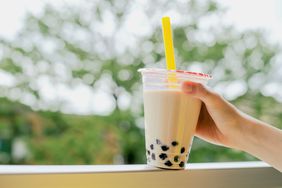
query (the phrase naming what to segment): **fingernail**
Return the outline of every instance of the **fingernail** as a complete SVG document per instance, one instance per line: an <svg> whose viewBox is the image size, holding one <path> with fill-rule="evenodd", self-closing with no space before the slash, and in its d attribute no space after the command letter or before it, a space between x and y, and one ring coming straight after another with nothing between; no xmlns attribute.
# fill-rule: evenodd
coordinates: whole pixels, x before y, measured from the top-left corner
<svg viewBox="0 0 282 188"><path fill-rule="evenodd" d="M189 82L185 82L182 87L183 92L191 94L192 93L194 93L195 89L195 85L193 83Z"/></svg>

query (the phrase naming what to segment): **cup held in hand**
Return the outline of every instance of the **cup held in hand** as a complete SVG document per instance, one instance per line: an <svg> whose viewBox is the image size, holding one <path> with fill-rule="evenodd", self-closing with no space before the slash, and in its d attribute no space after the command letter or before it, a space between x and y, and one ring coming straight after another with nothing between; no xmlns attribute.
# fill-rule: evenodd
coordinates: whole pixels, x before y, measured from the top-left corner
<svg viewBox="0 0 282 188"><path fill-rule="evenodd" d="M142 73L144 102L145 132L147 164L168 169L183 169L188 159L191 146L198 118L201 106L201 101L182 92L182 83L186 81L197 82L205 84L210 77L209 75L198 73L194 73L183 71L176 71L161 69L140 69L139 71ZM171 82L168 78L172 71L176 78L176 82Z"/></svg>

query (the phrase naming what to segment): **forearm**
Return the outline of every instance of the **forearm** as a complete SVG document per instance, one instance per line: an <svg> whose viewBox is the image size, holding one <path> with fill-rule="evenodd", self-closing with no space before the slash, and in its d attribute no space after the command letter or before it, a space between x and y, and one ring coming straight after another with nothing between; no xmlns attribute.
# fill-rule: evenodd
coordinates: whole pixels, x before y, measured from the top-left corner
<svg viewBox="0 0 282 188"><path fill-rule="evenodd" d="M248 116L244 116L241 126L243 126L242 131L242 137L239 142L239 149L249 153L266 162L273 166L275 168L282 172L282 130L280 130L263 122L259 121Z"/></svg>

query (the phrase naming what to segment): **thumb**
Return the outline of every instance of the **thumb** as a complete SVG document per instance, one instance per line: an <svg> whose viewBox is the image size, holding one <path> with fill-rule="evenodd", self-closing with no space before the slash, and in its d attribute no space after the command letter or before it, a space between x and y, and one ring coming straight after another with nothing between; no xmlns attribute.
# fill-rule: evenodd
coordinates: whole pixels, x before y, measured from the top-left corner
<svg viewBox="0 0 282 188"><path fill-rule="evenodd" d="M218 100L219 96L218 94L212 91L204 85L200 83L190 82L184 82L182 85L182 91L187 94L191 96L199 99L205 103L207 105L209 105L216 104Z"/></svg>

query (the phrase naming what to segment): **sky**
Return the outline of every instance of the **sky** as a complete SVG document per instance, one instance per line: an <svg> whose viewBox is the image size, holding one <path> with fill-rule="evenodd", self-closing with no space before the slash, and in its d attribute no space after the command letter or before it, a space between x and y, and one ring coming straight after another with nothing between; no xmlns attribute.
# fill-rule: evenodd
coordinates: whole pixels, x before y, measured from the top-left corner
<svg viewBox="0 0 282 188"><path fill-rule="evenodd" d="M229 25L234 25L239 31L243 31L247 29L259 29L264 31L271 41L277 42L282 44L282 1L278 0L263 0L259 1L255 0L217 0L219 4L220 4L226 8L226 14L224 18L224 22ZM47 83L41 88L48 93L45 97L48 100L52 100L56 94L57 95L63 98L69 104L62 110L66 113L85 114L96 114L105 115L111 111L114 107L110 97L102 92L93 93L91 89L81 85L79 85L74 89L71 90L62 86L56 93L52 93L52 86ZM23 21L26 13L30 12L34 14L39 14L47 0L10 0L0 2L0 37L12 39L22 27ZM74 3L79 3L79 0L62 0L58 1L50 0L47 2L52 4ZM124 107L130 105L130 101L125 99L123 103ZM0 80L4 81L6 78L0 73ZM104 106L97 108L94 106ZM81 98L78 101L77 98Z"/></svg>
<svg viewBox="0 0 282 188"><path fill-rule="evenodd" d="M272 41L279 41L282 45L282 0L259 0L261 1L253 0L216 0L221 4L227 8L225 19L229 24L233 23L237 28L241 30L250 29L259 29L264 30Z"/></svg>

